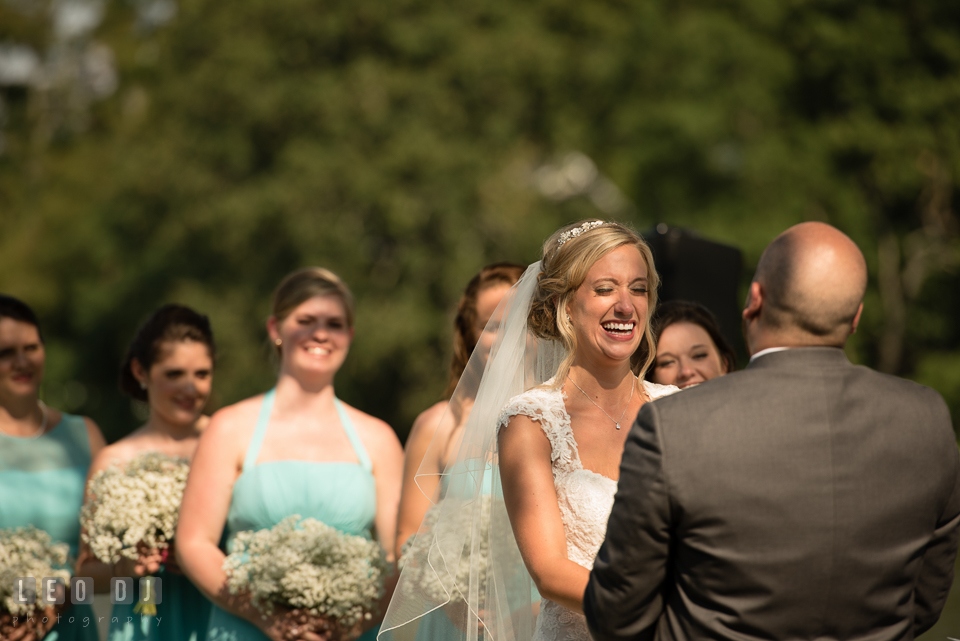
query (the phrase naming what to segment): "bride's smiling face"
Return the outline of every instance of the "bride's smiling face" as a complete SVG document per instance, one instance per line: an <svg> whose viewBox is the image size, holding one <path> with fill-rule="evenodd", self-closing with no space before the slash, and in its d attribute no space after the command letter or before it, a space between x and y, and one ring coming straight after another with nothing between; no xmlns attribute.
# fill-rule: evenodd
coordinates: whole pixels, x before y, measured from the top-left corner
<svg viewBox="0 0 960 641"><path fill-rule="evenodd" d="M641 341L647 320L648 304L648 291L647 268L642 256L635 247L627 245L611 251L593 265L567 307L577 338L577 360L600 358L613 361L629 361Z"/></svg>
<svg viewBox="0 0 960 641"><path fill-rule="evenodd" d="M299 305L285 318L279 322L272 318L268 325L272 341L280 340L282 369L294 375L333 375L342 365L347 355L353 336L353 328L349 326L346 312L340 297L333 295L314 296Z"/></svg>

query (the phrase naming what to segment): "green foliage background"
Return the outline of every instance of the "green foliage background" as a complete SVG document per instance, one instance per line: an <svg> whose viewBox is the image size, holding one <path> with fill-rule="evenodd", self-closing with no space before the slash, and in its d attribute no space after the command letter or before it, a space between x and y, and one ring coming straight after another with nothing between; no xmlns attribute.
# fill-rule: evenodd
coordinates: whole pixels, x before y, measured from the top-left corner
<svg viewBox="0 0 960 641"><path fill-rule="evenodd" d="M136 424L128 403L114 389L116 366L137 324L163 301L182 301L211 315L221 346L215 403L228 403L267 387L274 376L263 342L269 292L283 274L306 263L330 266L353 286L359 299L357 342L337 386L345 398L406 432L415 414L439 396L448 355L450 312L463 285L480 266L494 260L535 261L540 242L559 224L600 213L587 198L547 201L530 185L533 169L556 155L576 149L590 156L636 207L625 217L641 230L663 221L742 248L749 272L766 243L786 227L802 220L827 220L848 232L867 253L873 276L862 328L848 350L854 359L937 387L960 416L960 311L958 219L953 206L960 141L960 10L952 3L808 1L644 2L359 0L183 1L173 23L151 32L136 28L131 5L113 1L94 37L113 49L120 80L117 92L77 114L68 99L35 89L6 88L6 150L0 161L0 290L24 297L45 319L51 355L46 392L51 402L92 414L114 439ZM46 17L9 1L0 5L0 40L48 47L52 37Z"/></svg>
<svg viewBox="0 0 960 641"><path fill-rule="evenodd" d="M786 226L804 220L827 220L848 232L866 252L873 276L863 324L848 351L855 360L933 385L960 416L960 309L958 219L953 204L960 147L960 10L952 3L819 1L637 2L338 0L184 0L173 23L154 31L137 30L131 4L112 2L94 38L112 48L121 80L114 95L78 111L65 96L34 88L6 87L6 149L0 161L0 289L31 301L45 320L51 354L46 393L52 403L92 414L114 439L136 424L128 403L114 389L116 366L137 324L163 301L182 301L211 315L220 341L216 404L228 403L267 387L274 375L263 342L269 292L283 274L306 263L330 266L355 288L359 302L357 342L337 386L345 398L406 432L413 416L439 396L449 351L450 312L463 285L480 266L494 260L535 261L539 244L557 225L599 212L587 198L547 201L530 185L533 169L560 153L581 150L635 205L626 218L641 230L666 221L744 250L749 273L764 245ZM8 0L0 6L0 40L49 48L53 35L45 13Z"/></svg>
<svg viewBox="0 0 960 641"><path fill-rule="evenodd" d="M131 405L116 390L117 365L138 323L164 301L185 303L211 315L220 346L214 405L226 404L269 387L274 377L263 329L271 289L286 272L309 263L331 267L353 287L359 301L356 343L337 384L340 396L406 433L415 415L443 393L452 310L463 286L479 267L494 260L534 261L543 238L562 223L600 213L587 197L555 202L540 196L530 180L535 168L568 151L585 152L634 205L620 216L643 230L665 221L744 250L747 280L764 246L785 227L804 220L826 220L852 235L866 254L872 273L863 322L847 351L853 360L926 383L942 393L960 421L960 223L954 205L960 155L960 5L953 1L753 0L699 1L445 0L181 0L175 21L154 31L135 27L133 4L113 0L93 38L113 49L120 85L110 98L78 107L68 90L3 86L5 148L0 160L0 290L29 300L44 320L49 352L44 394L50 404L91 415L114 440L138 424ZM0 40L48 51L54 42L45 2L1 1Z"/></svg>

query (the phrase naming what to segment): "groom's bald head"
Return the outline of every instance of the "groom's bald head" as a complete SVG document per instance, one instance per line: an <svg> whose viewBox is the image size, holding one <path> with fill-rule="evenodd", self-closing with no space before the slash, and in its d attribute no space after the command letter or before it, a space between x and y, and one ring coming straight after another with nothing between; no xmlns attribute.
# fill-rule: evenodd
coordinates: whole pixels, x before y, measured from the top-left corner
<svg viewBox="0 0 960 641"><path fill-rule="evenodd" d="M794 226L782 233L766 248L759 261L752 288L758 283L763 299L762 322L766 329L795 345L818 344L842 346L852 331L867 285L867 267L862 253L852 240L834 227L823 223L809 222ZM749 299L745 319L751 304Z"/></svg>

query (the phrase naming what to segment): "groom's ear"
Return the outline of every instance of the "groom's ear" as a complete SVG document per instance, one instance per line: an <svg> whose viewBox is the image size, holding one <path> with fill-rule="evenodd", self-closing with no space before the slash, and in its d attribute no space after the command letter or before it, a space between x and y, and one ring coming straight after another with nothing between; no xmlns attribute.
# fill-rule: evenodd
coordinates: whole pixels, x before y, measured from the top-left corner
<svg viewBox="0 0 960 641"><path fill-rule="evenodd" d="M861 316L863 309L863 303L861 302L856 313L854 318L852 322L852 327L851 334L856 333L857 328L859 324Z"/></svg>
<svg viewBox="0 0 960 641"><path fill-rule="evenodd" d="M759 282L753 281L750 285L748 292L747 299L742 314L744 321L749 321L756 320L759 315L763 305L763 290Z"/></svg>

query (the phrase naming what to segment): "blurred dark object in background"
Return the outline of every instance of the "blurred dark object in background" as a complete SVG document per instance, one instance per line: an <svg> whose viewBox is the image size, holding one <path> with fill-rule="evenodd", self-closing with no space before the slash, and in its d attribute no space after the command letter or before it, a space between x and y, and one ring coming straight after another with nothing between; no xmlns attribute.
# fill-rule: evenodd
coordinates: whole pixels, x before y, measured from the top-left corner
<svg viewBox="0 0 960 641"><path fill-rule="evenodd" d="M700 303L712 311L718 319L722 335L734 348L742 365L747 355L741 331L741 317L739 291L743 260L740 249L701 238L693 231L660 223L653 229L642 233L654 255L655 264L661 279L659 297L660 303L672 300L685 300Z"/></svg>

